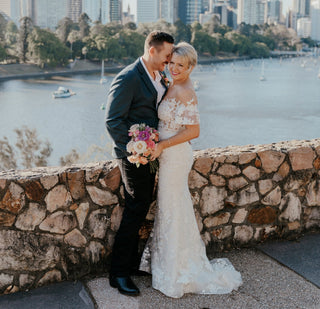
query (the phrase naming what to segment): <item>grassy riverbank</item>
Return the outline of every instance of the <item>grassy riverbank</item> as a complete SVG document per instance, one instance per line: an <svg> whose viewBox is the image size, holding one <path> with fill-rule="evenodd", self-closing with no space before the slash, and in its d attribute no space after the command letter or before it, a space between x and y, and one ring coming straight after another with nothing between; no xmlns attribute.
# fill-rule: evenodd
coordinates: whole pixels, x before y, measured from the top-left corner
<svg viewBox="0 0 320 309"><path fill-rule="evenodd" d="M26 78L33 78L45 76L49 76L69 74L80 74L100 72L101 68L100 64L96 63L86 60L77 60L74 64L66 67L62 67L48 68L42 69L36 65L31 63L23 64L0 64L0 81L4 80ZM237 57L233 55L219 55L215 57L207 57L203 56L199 57L199 64L205 64L246 59L249 57ZM116 63L105 63L105 72L112 73L118 72L124 65Z"/></svg>

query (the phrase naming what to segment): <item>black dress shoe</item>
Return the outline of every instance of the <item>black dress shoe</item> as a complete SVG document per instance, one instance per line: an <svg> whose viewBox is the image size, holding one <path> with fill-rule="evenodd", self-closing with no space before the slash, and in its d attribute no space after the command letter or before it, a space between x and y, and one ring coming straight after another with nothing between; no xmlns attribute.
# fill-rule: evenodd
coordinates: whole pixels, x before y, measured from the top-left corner
<svg viewBox="0 0 320 309"><path fill-rule="evenodd" d="M134 283L129 276L121 277L114 276L110 276L109 281L111 286L115 288L118 288L119 292L122 294L130 296L136 296L140 294L140 292L138 288Z"/></svg>

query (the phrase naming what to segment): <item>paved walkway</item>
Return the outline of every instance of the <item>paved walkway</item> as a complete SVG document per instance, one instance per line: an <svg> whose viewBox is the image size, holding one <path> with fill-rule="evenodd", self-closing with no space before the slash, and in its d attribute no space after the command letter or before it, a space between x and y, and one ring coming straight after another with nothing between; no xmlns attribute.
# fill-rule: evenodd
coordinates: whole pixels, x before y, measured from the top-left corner
<svg viewBox="0 0 320 309"><path fill-rule="evenodd" d="M302 308L309 309L320 309L320 289L306 279L257 249L242 249L218 255L221 257L227 257L242 274L243 284L238 290L226 295L202 295L188 294L179 299L172 299L153 289L151 285L151 277L132 277L142 292L139 297L130 297L122 295L115 289L109 286L108 277L102 277L84 280L80 282L63 282L40 288L27 292L20 292L9 295L0 296L0 309L56 309L73 308L77 309L88 308L111 309L173 309L177 308L190 309L275 309L298 309ZM315 256L318 262L319 256Z"/></svg>

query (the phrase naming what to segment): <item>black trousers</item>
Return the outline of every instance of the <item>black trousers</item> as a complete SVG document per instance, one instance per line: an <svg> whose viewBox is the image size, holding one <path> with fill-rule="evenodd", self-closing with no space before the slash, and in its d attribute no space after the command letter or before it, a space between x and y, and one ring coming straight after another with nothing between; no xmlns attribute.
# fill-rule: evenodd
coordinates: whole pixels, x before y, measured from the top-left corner
<svg viewBox="0 0 320 309"><path fill-rule="evenodd" d="M149 210L150 205L152 201L152 197L155 181L155 174L151 174L149 164L145 165L141 165L137 168L135 164L130 163L127 158L117 159L117 160L124 184L125 204L122 220L119 228L115 237L115 241L113 247L111 260L110 275L115 276L129 276L131 271L138 268L140 261L140 257L138 254L139 230Z"/></svg>

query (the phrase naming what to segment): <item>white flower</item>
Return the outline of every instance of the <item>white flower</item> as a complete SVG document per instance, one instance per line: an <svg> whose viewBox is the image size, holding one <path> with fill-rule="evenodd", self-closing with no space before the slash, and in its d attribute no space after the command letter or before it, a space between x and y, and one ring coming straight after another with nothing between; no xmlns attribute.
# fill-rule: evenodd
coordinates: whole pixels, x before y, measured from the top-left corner
<svg viewBox="0 0 320 309"><path fill-rule="evenodd" d="M141 154L145 152L147 148L147 145L145 141L137 141L136 143L135 141L133 147L135 152L139 154Z"/></svg>
<svg viewBox="0 0 320 309"><path fill-rule="evenodd" d="M139 124L135 124L131 126L129 131L133 133L134 132L139 129Z"/></svg>
<svg viewBox="0 0 320 309"><path fill-rule="evenodd" d="M130 141L127 145L126 148L129 153L132 153L134 150L134 141Z"/></svg>

